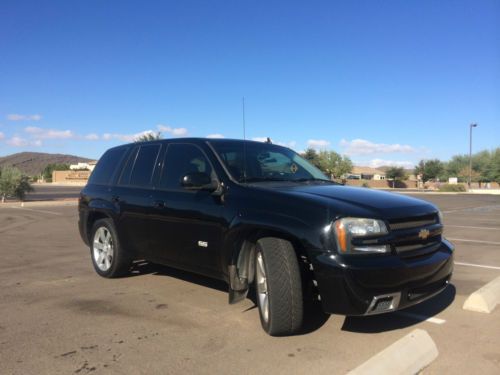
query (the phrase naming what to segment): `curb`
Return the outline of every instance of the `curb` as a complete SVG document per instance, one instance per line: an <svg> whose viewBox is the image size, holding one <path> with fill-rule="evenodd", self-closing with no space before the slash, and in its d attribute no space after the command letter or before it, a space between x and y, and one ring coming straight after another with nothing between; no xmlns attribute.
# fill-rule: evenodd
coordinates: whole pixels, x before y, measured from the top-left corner
<svg viewBox="0 0 500 375"><path fill-rule="evenodd" d="M494 309L497 304L500 304L500 277L498 277L493 280L479 289L468 297L463 306L463 309L476 312L491 313Z"/></svg>
<svg viewBox="0 0 500 375"><path fill-rule="evenodd" d="M377 354L364 363L348 373L350 375L397 374L416 374L431 363L438 355L438 350L433 340L425 330L419 329L415 330L392 344L388 347Z"/></svg>
<svg viewBox="0 0 500 375"><path fill-rule="evenodd" d="M21 207L28 208L48 206L74 206L78 204L78 199L74 199L60 200L44 201L40 201L10 202L0 203L0 208L23 208Z"/></svg>

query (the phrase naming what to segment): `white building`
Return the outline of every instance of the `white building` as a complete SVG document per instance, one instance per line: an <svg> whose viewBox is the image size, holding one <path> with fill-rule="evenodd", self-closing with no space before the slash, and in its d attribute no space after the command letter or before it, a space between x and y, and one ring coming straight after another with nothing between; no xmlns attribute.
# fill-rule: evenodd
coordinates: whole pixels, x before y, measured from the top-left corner
<svg viewBox="0 0 500 375"><path fill-rule="evenodd" d="M97 162L98 161L93 161L89 162L80 162L76 164L71 164L70 166L70 170L86 170L93 171Z"/></svg>

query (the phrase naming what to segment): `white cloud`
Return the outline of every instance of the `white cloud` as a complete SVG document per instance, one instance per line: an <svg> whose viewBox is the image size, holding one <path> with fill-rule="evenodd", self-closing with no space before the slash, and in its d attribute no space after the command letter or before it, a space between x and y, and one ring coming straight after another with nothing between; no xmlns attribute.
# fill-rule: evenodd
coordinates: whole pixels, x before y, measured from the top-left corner
<svg viewBox="0 0 500 375"><path fill-rule="evenodd" d="M9 114L8 116L7 114L7 119L11 121L24 121L28 120L33 121L38 121L42 119L42 116L38 114L29 115L15 114Z"/></svg>
<svg viewBox="0 0 500 375"><path fill-rule="evenodd" d="M15 147L20 147L28 145L28 141L26 139L15 136L7 140L7 145L8 144Z"/></svg>
<svg viewBox="0 0 500 375"><path fill-rule="evenodd" d="M158 132L151 130L146 130L141 132L133 134L108 133L104 133L100 139L107 141L115 139L125 142L133 142L138 138L144 135L151 134L155 134ZM157 127L158 131L170 134L172 136L185 136L189 131L185 128L174 128L165 125L159 124ZM96 140L100 138L95 134L90 134L85 137L85 139Z"/></svg>
<svg viewBox="0 0 500 375"><path fill-rule="evenodd" d="M273 141L275 144L290 148L294 148L295 147L297 142L296 141L282 142L279 141L275 142Z"/></svg>
<svg viewBox="0 0 500 375"><path fill-rule="evenodd" d="M378 168L384 166L391 166L402 167L408 169L414 168L415 165L416 164L410 161L399 161L391 160L377 159L373 159L368 162L368 166L369 166L373 168ZM366 165L366 163L354 163L357 165Z"/></svg>
<svg viewBox="0 0 500 375"><path fill-rule="evenodd" d="M158 123L157 128L159 131L168 133L174 136L183 136L187 134L188 132L189 131L185 128L173 128L169 126L161 124L159 124Z"/></svg>
<svg viewBox="0 0 500 375"><path fill-rule="evenodd" d="M210 134L205 137L208 138L215 138L213 139L220 138L225 138L225 136L221 134L217 133L213 134Z"/></svg>
<svg viewBox="0 0 500 375"><path fill-rule="evenodd" d="M13 137L7 140L6 143L11 146L18 147L32 146L36 146L38 147L42 145L42 141L40 140L30 140L16 136L13 136Z"/></svg>
<svg viewBox="0 0 500 375"><path fill-rule="evenodd" d="M75 134L69 130L64 130L44 129L37 127L27 127L23 130L34 138L39 140L44 139L66 139L75 138Z"/></svg>
<svg viewBox="0 0 500 375"><path fill-rule="evenodd" d="M2 132L0 132L0 140L4 139L5 137L4 133Z"/></svg>
<svg viewBox="0 0 500 375"><path fill-rule="evenodd" d="M271 142L274 144L290 148L294 148L296 146L297 142L295 141L290 141L286 142L280 141L276 141L272 139L271 138ZM268 138L269 137L253 137L251 140L259 142L267 142Z"/></svg>
<svg viewBox="0 0 500 375"><path fill-rule="evenodd" d="M346 140L342 139L340 143L341 147L344 148L344 153L348 155L358 155L375 154L398 153L409 153L416 152L414 148L408 145L375 143L362 139L355 139L351 141Z"/></svg>
<svg viewBox="0 0 500 375"><path fill-rule="evenodd" d="M151 130L147 130L145 131L133 134L126 134L110 133L106 133L102 135L102 139L107 141L115 139L117 139L124 142L132 142L139 138L139 137L150 134L157 134L153 131Z"/></svg>
<svg viewBox="0 0 500 375"><path fill-rule="evenodd" d="M95 140L99 140L99 135L98 135L94 133L92 133L85 135L83 138L86 140L94 141Z"/></svg>
<svg viewBox="0 0 500 375"><path fill-rule="evenodd" d="M309 148L318 149L324 149L330 146L330 142L326 140L319 140L311 139L307 141L307 144Z"/></svg>

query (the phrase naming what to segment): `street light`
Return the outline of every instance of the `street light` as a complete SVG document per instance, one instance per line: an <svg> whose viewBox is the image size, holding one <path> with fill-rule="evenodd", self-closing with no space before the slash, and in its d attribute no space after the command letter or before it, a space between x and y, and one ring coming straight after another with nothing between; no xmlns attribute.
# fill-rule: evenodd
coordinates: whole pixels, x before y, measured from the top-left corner
<svg viewBox="0 0 500 375"><path fill-rule="evenodd" d="M476 123L471 123L470 126L470 131L469 158L469 175L468 184L469 190L471 186L472 172L472 129L478 126L477 125Z"/></svg>

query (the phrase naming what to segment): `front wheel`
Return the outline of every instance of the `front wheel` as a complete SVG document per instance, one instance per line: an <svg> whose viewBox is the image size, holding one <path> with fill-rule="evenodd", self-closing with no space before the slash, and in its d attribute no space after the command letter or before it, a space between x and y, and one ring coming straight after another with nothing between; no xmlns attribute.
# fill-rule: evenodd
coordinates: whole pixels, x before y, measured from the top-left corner
<svg viewBox="0 0 500 375"><path fill-rule="evenodd" d="M303 315L303 299L301 277L297 256L291 243L282 239L269 237L260 239L256 245L255 277L257 300L262 327L269 335L276 336L290 335L298 332L302 325Z"/></svg>

